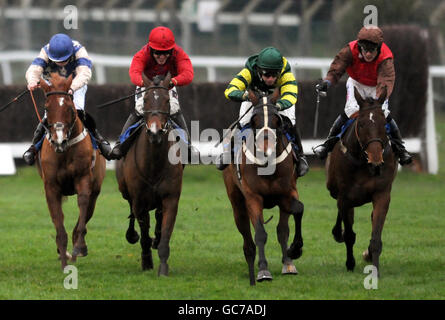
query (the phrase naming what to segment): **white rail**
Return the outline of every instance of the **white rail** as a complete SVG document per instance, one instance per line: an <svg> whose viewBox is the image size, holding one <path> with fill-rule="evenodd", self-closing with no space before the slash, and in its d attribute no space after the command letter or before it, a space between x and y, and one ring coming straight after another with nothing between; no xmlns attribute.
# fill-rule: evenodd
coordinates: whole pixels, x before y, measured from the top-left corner
<svg viewBox="0 0 445 320"><path fill-rule="evenodd" d="M424 142L420 138L408 139L413 142L407 142L407 150L416 153L426 153L427 171L432 174L438 174L439 164L435 127L434 106L434 94L432 85L434 77L445 77L445 66L429 66L428 97L425 124L426 129ZM194 68L205 68L207 71L207 82L215 82L217 79L217 68L241 68L245 62L246 57L225 57L191 56L191 58ZM96 81L99 85L107 82L106 68L111 68L115 67L128 68L131 62L132 57L128 56L119 56L90 53L90 56L93 61ZM2 70L3 84L13 84L13 75L11 65L14 62L21 62L30 63L38 54L38 52L28 51L11 51L7 52L0 52L0 65ZM289 62L293 68L294 72L299 69L319 70L322 77L325 75L330 65L331 59L325 58L289 57ZM306 152L311 149L305 148Z"/></svg>

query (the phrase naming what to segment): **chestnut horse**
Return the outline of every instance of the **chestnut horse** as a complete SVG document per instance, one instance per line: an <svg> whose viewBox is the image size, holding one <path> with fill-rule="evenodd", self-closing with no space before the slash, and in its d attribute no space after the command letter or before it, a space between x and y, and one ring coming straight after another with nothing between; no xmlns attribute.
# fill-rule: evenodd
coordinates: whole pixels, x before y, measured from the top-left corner
<svg viewBox="0 0 445 320"><path fill-rule="evenodd" d="M44 91L46 96L45 109L48 123L46 137L43 142L39 158L36 162L39 173L44 183L45 194L51 217L56 229L56 242L62 268L66 267L68 258L75 262L77 256L86 256L88 252L85 240L87 222L91 219L105 174L105 159L100 155L99 151L94 149L90 135L79 118L73 102L73 96L67 92L71 86L72 77L66 78L54 73L51 76L51 86L42 80L39 85ZM73 251L71 256L67 251L68 238L64 225L64 215L62 209L62 201L63 197L76 194L79 210L79 217L72 234Z"/></svg>
<svg viewBox="0 0 445 320"><path fill-rule="evenodd" d="M116 162L116 175L120 191L124 199L128 201L130 208L130 225L127 232L127 241L134 244L139 240L139 236L134 229L134 219L136 218L139 224L141 233L140 243L142 249L142 270L153 269L153 262L151 248L157 249L160 260L158 275L168 275L168 266L167 262L170 250L169 244L176 218L182 185L183 167L180 161L175 164L169 158L169 151L175 142L168 138L172 128L170 120L169 90L170 74L163 80L157 77L150 81L143 73L143 79L146 90L144 94L144 125L136 134L138 135L124 158ZM156 208L156 223L154 244L149 235L150 220L149 211Z"/></svg>
<svg viewBox="0 0 445 320"><path fill-rule="evenodd" d="M390 195L392 184L397 172L396 158L393 154L385 128L386 120L381 107L386 98L386 88L377 100L369 98L364 100L356 88L354 89L355 97L360 107L357 118L346 131L344 135L336 145L330 155L326 164L327 172L327 187L332 197L337 199L338 214L336 223L332 231L334 238L337 242L345 242L347 254L346 267L351 272L355 266L353 251L356 235L353 230L354 214L354 208L370 202L374 205L371 216L372 224L372 232L369 247L363 254L365 260L371 262L379 270L379 257L382 250L381 234L390 202ZM342 221L344 225L344 231L342 231Z"/></svg>
<svg viewBox="0 0 445 320"><path fill-rule="evenodd" d="M268 264L265 254L265 246L267 239L267 234L264 227L263 208L269 209L279 205L280 216L276 231L282 252L283 274L298 274L292 260L300 257L302 253L303 241L301 234L301 223L304 207L300 201L296 185L297 176L292 155L292 148L283 131L285 121L278 112L275 103L278 98L278 91L276 90L273 95L259 97L249 90L249 99L254 106L252 117L250 123L252 134L246 139L252 143L244 143L235 157L235 161L222 172L228 196L232 206L236 225L244 240L243 249L248 268L250 284L255 285L254 265L257 246L259 254L257 281L272 280L272 276L268 269ZM292 245L288 249L289 228L288 221L291 214L295 221L295 235ZM255 243L253 240L250 227L251 222L255 232ZM258 156L254 155L251 149L252 145L257 151Z"/></svg>

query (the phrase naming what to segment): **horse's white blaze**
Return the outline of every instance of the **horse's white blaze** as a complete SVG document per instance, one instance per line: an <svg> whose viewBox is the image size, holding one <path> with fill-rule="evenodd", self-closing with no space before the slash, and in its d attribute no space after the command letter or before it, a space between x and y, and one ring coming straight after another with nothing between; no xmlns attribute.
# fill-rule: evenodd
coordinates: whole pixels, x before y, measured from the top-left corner
<svg viewBox="0 0 445 320"><path fill-rule="evenodd" d="M64 137L63 128L59 128L61 129L56 129L56 132L57 142L59 145L63 143Z"/></svg>
<svg viewBox="0 0 445 320"><path fill-rule="evenodd" d="M371 120L374 124L375 122L373 118L373 114L372 111L369 115L370 122Z"/></svg>
<svg viewBox="0 0 445 320"><path fill-rule="evenodd" d="M64 102L64 97L60 97L58 100L59 101L59 105L62 106L63 106Z"/></svg>
<svg viewBox="0 0 445 320"><path fill-rule="evenodd" d="M156 134L158 130L156 123L157 122L152 122L149 128L150 131L154 134Z"/></svg>
<svg viewBox="0 0 445 320"><path fill-rule="evenodd" d="M157 100L158 100L159 96L155 90L153 94L154 95L154 99Z"/></svg>

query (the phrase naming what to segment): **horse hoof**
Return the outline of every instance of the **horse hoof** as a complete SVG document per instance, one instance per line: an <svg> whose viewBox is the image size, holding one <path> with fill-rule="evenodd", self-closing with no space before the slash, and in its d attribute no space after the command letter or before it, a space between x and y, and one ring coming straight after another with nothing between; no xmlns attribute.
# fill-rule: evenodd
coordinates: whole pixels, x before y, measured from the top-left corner
<svg viewBox="0 0 445 320"><path fill-rule="evenodd" d="M66 251L65 255L67 259L67 260L71 260L72 259L72 255L67 251ZM61 258L59 254L58 260L61 260Z"/></svg>
<svg viewBox="0 0 445 320"><path fill-rule="evenodd" d="M368 249L366 249L363 253L362 255L364 260L367 262L372 262L372 258L370 254Z"/></svg>
<svg viewBox="0 0 445 320"><path fill-rule="evenodd" d="M260 270L258 273L257 277L257 281L260 282L265 281L263 280L270 281L273 279L273 278L271 274L268 270Z"/></svg>
<svg viewBox="0 0 445 320"><path fill-rule="evenodd" d="M130 244L134 244L138 242L140 237L139 238L139 234L135 231L131 232L132 231L127 230L126 234L126 238L127 240Z"/></svg>
<svg viewBox="0 0 445 320"><path fill-rule="evenodd" d="M284 264L282 268L282 274L285 275L297 275L298 273L298 272L294 264Z"/></svg>
<svg viewBox="0 0 445 320"><path fill-rule="evenodd" d="M344 241L344 230L342 230L339 232L338 232L333 229L332 232L333 236L335 241L339 243L343 243Z"/></svg>
<svg viewBox="0 0 445 320"><path fill-rule="evenodd" d="M88 255L88 251L87 247L77 248L79 247L74 247L73 250L72 254L72 258L73 258L75 262L75 258L78 257L84 257Z"/></svg>
<svg viewBox="0 0 445 320"><path fill-rule="evenodd" d="M151 252L150 254L144 255L141 256L142 259L141 263L142 269L143 271L148 270L150 270L154 268Z"/></svg>
<svg viewBox="0 0 445 320"><path fill-rule="evenodd" d="M354 270L355 266L355 261L353 258L350 262L349 260L347 261L346 262L346 266L347 270L352 272Z"/></svg>
<svg viewBox="0 0 445 320"><path fill-rule="evenodd" d="M168 276L169 270L168 264L164 263L161 263L158 270L158 276Z"/></svg>

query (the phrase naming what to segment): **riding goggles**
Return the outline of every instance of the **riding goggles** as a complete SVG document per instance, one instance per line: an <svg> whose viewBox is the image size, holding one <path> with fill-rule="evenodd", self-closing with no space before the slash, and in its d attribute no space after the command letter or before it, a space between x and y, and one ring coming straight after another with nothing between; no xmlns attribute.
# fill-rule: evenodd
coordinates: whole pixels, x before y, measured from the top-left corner
<svg viewBox="0 0 445 320"><path fill-rule="evenodd" d="M166 51L152 49L153 54L159 56L163 55L165 56L170 55L172 54L172 50L164 50Z"/></svg>
<svg viewBox="0 0 445 320"><path fill-rule="evenodd" d="M273 77L278 77L280 73L280 70L268 69L259 69L260 74L263 76L268 77L266 78Z"/></svg>
<svg viewBox="0 0 445 320"><path fill-rule="evenodd" d="M374 43L370 42L359 42L358 45L360 49L364 52L370 52L372 53L377 51L378 47L378 45Z"/></svg>

